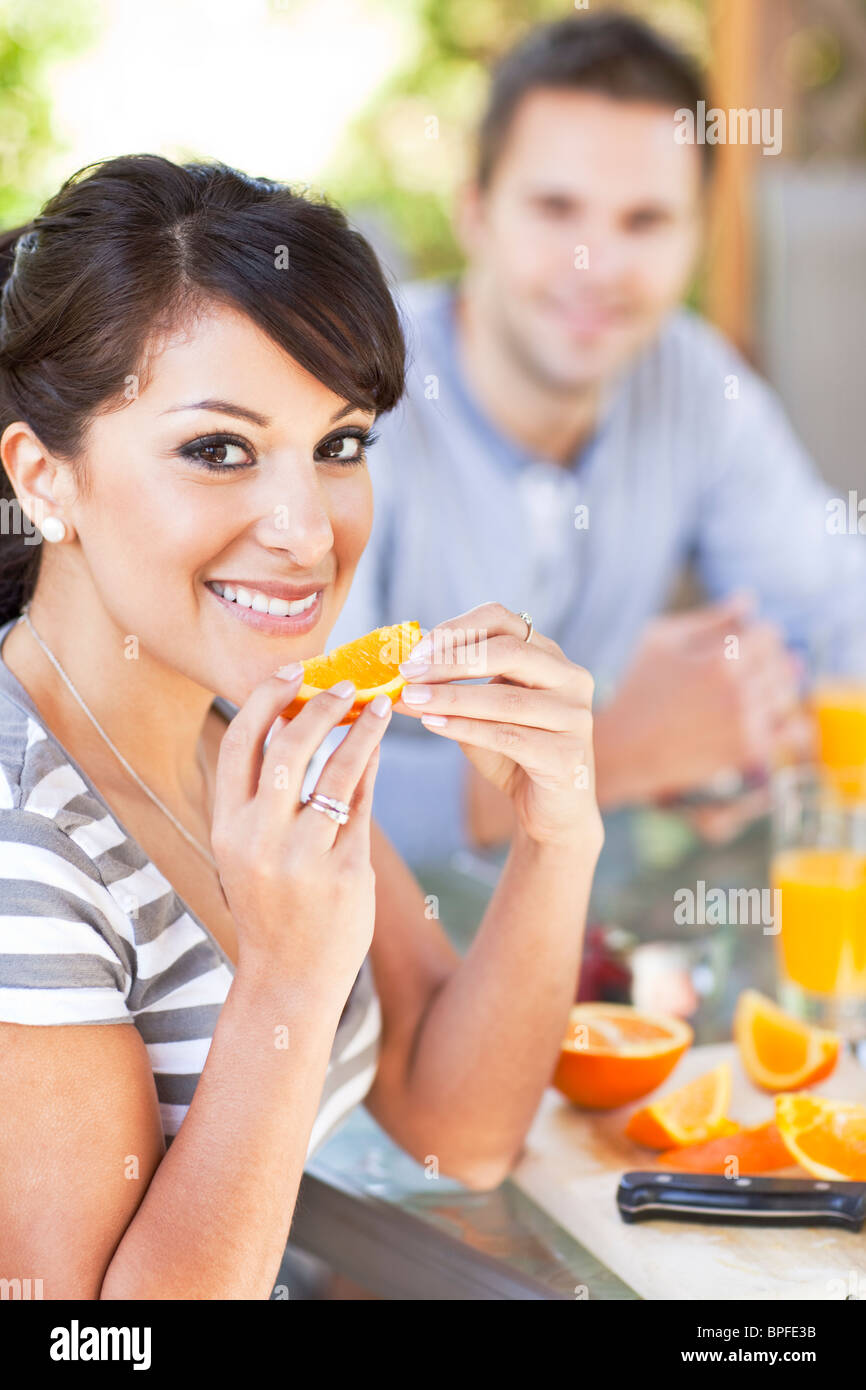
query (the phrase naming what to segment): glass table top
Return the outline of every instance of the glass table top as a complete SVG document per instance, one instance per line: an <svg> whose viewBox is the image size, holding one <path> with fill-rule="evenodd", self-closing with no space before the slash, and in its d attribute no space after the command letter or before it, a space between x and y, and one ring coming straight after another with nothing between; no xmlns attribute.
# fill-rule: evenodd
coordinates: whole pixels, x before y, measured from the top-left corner
<svg viewBox="0 0 866 1390"><path fill-rule="evenodd" d="M336 1267L348 1258L346 1272L383 1297L446 1298L450 1297L632 1299L638 1296L508 1180L491 1192L476 1193L445 1177L434 1177L393 1143L365 1111L359 1107L307 1167L322 1195L335 1194L343 1204L328 1250L315 1250ZM774 985L773 938L758 925L678 924L674 908L683 889L762 889L768 885L769 833L766 819L754 823L732 842L714 846L699 839L682 816L642 809L606 817L606 840L594 882L588 922L618 927L631 938L635 965L649 946L654 971L688 972L698 1004L690 1019L699 1044L728 1040L735 998L746 985L771 993ZM505 854L462 854L449 864L415 867L424 894L436 894L441 924L458 950L465 951L481 919ZM391 1250L387 1260L376 1242ZM411 1267L401 1257L411 1249ZM405 1265L396 1279L395 1263Z"/></svg>

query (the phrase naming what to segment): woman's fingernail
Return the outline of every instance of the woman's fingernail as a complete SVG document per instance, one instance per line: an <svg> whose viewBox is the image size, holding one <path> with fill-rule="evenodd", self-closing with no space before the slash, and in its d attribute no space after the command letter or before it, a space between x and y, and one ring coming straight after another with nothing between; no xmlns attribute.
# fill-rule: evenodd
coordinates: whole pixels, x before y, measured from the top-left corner
<svg viewBox="0 0 866 1390"><path fill-rule="evenodd" d="M431 697L433 693L431 686L420 685L405 687L401 693L401 697L405 703L410 705L426 703Z"/></svg>
<svg viewBox="0 0 866 1390"><path fill-rule="evenodd" d="M330 687L330 692L340 698L345 698L356 693L356 685L349 679L341 681Z"/></svg>
<svg viewBox="0 0 866 1390"><path fill-rule="evenodd" d="M421 723L428 727L444 727L448 722L446 717L431 714L421 716Z"/></svg>
<svg viewBox="0 0 866 1390"><path fill-rule="evenodd" d="M386 695L382 694L374 698L370 705L371 712L378 717L383 718L393 707L390 698Z"/></svg>
<svg viewBox="0 0 866 1390"><path fill-rule="evenodd" d="M424 674L431 668L428 662L419 662L411 659L407 661L399 664L399 669L402 675L410 679Z"/></svg>
<svg viewBox="0 0 866 1390"><path fill-rule="evenodd" d="M288 664L277 669L274 673L276 676L289 681L297 679L304 671L303 665L299 662Z"/></svg>
<svg viewBox="0 0 866 1390"><path fill-rule="evenodd" d="M432 655L432 637L429 635L423 637L420 641L412 650L410 654L409 660L420 662L423 661L429 661Z"/></svg>

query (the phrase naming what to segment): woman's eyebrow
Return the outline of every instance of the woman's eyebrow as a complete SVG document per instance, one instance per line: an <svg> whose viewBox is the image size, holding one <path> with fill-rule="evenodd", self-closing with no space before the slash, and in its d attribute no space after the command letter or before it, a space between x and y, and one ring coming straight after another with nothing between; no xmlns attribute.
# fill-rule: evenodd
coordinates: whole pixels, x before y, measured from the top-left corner
<svg viewBox="0 0 866 1390"><path fill-rule="evenodd" d="M247 420L264 428L268 427L272 423L270 418L243 406L230 402L217 399L208 399L197 402L177 405L164 410L161 414L195 410L207 410L219 413L231 415Z"/></svg>
<svg viewBox="0 0 866 1390"><path fill-rule="evenodd" d="M235 416L247 420L264 428L270 427L271 418L235 403L217 399L208 399L197 402L177 405L164 410L161 414L195 410L206 410ZM356 409L365 409L348 402L332 416L332 423L338 421Z"/></svg>
<svg viewBox="0 0 866 1390"><path fill-rule="evenodd" d="M334 423L346 416L357 410L365 414L373 413L370 406L359 405L349 402L341 409L334 413L330 420Z"/></svg>

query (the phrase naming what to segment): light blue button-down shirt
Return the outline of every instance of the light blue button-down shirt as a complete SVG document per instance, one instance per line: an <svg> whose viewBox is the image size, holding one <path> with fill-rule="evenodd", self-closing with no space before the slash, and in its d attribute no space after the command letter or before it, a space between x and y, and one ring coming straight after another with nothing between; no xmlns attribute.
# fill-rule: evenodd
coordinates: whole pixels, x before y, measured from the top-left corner
<svg viewBox="0 0 866 1390"><path fill-rule="evenodd" d="M746 588L756 593L761 614L780 624L792 645L825 662L861 661L866 623L866 539L827 528L829 490L792 432L776 395L711 327L689 311L677 311L607 394L597 433L567 467L532 456L500 433L473 399L459 372L451 284L410 285L402 295L410 352L407 398L377 424L380 437L369 453L376 505L373 532L330 646L386 623L416 618L425 630L488 599L531 613L538 629L556 639L568 657L593 672L597 707L615 690L647 621L662 609L685 560L690 557L711 598ZM379 823L411 863L431 862L465 846L463 787L466 760L457 745L439 738L410 717L396 714L383 743L374 807Z"/></svg>

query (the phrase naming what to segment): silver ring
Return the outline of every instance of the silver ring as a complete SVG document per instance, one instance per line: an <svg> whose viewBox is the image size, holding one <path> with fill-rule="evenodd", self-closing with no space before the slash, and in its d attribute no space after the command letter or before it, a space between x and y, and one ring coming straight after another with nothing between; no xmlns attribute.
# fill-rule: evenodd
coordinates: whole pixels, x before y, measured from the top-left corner
<svg viewBox="0 0 866 1390"><path fill-rule="evenodd" d="M311 794L311 799L315 800L323 805L328 806L340 813L348 816L350 809L349 805L343 801L325 795L316 791Z"/></svg>
<svg viewBox="0 0 866 1390"><path fill-rule="evenodd" d="M517 615L520 617L527 623L527 632L524 641L528 643L532 635L533 629L533 621L529 613L522 611Z"/></svg>
<svg viewBox="0 0 866 1390"><path fill-rule="evenodd" d="M308 805L320 812L327 815L338 824L343 825L349 821L349 806L343 802L315 792L301 805Z"/></svg>

